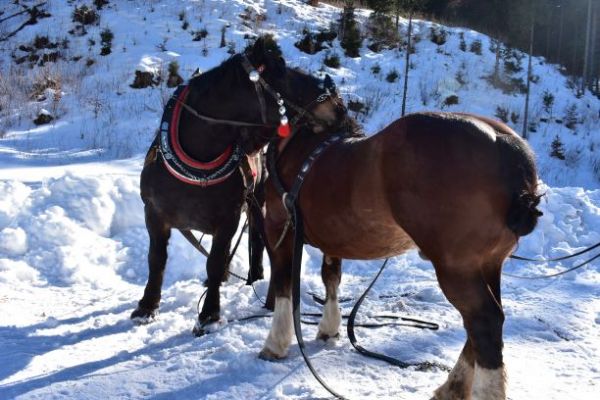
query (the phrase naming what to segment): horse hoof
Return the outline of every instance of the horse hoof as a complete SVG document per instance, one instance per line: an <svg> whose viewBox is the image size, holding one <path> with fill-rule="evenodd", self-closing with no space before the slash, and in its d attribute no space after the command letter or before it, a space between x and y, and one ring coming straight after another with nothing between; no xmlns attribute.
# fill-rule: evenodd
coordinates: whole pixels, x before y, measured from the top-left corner
<svg viewBox="0 0 600 400"><path fill-rule="evenodd" d="M201 326L197 323L196 323L192 330L192 334L196 337L201 337L208 333L206 331L202 326Z"/></svg>
<svg viewBox="0 0 600 400"><path fill-rule="evenodd" d="M334 341L336 341L340 336L339 332L334 335L330 335L319 331L317 335L317 340L321 340L325 342Z"/></svg>
<svg viewBox="0 0 600 400"><path fill-rule="evenodd" d="M279 355L267 348L263 348L259 354L258 357L263 360L268 361L278 361L282 360L287 356L283 355Z"/></svg>
<svg viewBox="0 0 600 400"><path fill-rule="evenodd" d="M153 321L157 318L158 314L158 309L149 309L141 307L137 307L131 314L130 319L135 323L141 325L147 324Z"/></svg>
<svg viewBox="0 0 600 400"><path fill-rule="evenodd" d="M198 319L195 324L192 332L194 336L199 337L203 336L207 334L213 333L223 328L227 324L227 320L224 318L208 318L210 319L202 320Z"/></svg>

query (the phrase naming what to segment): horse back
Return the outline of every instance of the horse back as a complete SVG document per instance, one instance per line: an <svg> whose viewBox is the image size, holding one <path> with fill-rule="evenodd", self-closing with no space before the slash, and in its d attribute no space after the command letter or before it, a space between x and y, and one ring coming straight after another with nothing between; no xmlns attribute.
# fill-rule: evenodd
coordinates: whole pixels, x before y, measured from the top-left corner
<svg viewBox="0 0 600 400"><path fill-rule="evenodd" d="M386 149L382 162L383 181L388 200L397 222L405 229L421 249L429 248L429 257L443 259L450 257L447 251L454 251L452 257L461 258L463 254L475 255L498 251L498 258L503 258L515 244L518 237L531 231L537 220L536 186L537 176L532 154L527 144L507 126L485 118L467 114L433 113L422 113L407 116L392 123L373 139ZM443 247L447 254L434 254Z"/></svg>

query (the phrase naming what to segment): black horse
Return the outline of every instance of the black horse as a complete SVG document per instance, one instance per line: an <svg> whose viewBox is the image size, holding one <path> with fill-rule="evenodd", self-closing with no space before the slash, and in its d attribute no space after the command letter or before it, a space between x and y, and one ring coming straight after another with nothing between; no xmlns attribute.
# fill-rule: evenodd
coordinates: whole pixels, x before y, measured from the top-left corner
<svg viewBox="0 0 600 400"><path fill-rule="evenodd" d="M149 277L143 296L130 318L137 320L148 320L154 317L159 306L163 277L167 256L167 246L172 228L178 229L192 242L191 230L197 230L214 236L206 265L208 278L206 297L196 325L196 334L202 334L208 324L220 320L219 286L227 277L227 262L232 239L238 227L245 200L252 186L250 173L244 174L239 167L245 158L257 155L277 132L285 136L294 125L311 125L315 130L328 128L338 117L327 105L327 85L320 80L296 70L287 68L276 43L269 36L259 39L242 54L235 55L217 67L191 79L188 85L178 88L167 107L158 135L148 153L141 175L141 196L145 206L145 219L150 241L148 257ZM262 260L264 245L256 222L261 216L264 197L260 178L253 191L254 214L249 216L251 260L248 284L263 277ZM292 123L288 122L286 107L291 109L289 113Z"/></svg>

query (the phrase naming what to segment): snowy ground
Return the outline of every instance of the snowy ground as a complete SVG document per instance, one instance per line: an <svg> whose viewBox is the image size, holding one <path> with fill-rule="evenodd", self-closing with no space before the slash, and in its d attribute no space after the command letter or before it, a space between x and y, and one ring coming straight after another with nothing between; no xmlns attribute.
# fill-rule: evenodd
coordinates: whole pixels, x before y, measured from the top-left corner
<svg viewBox="0 0 600 400"><path fill-rule="evenodd" d="M285 362L269 363L256 358L269 329L269 319L227 324L219 333L195 339L191 334L202 280L206 277L205 260L176 232L171 239L160 318L152 324L136 327L128 318L142 293L146 278L147 235L145 230L138 181L142 157L160 118L165 87L137 91L129 88L135 67L140 63L150 68L177 58L186 77L198 66L206 70L227 57L226 49L218 49L220 26L230 20L229 37L239 51L244 45L243 34L252 29L240 25L238 16L248 5L268 15L260 30L276 31L289 63L317 73L324 53L309 57L292 46L303 27L326 27L337 11L324 5L317 11L293 1L282 1L283 14L277 14L277 1L148 1L115 2L103 12L101 26L89 29L88 36L97 36L100 29L110 25L115 34L114 54L98 57L98 46L92 48L97 63L89 71L82 64L60 63L50 71L64 73L57 122L35 129L30 116L50 104L26 101L0 120L6 132L0 140L0 383L0 399L68 398L299 399L327 397L305 367L296 345ZM503 298L506 314L505 347L510 399L592 399L600 390L600 262L553 280L530 281L504 277ZM540 82L534 85L533 115L544 116L539 97L546 88L555 94L557 111L576 102L582 120L576 133L556 123L542 124L530 141L536 151L546 194L542 204L544 214L536 231L521 241L518 254L530 256L561 256L600 242L600 185L593 171L594 147L599 143L597 110L600 103L589 95L577 100L555 68L535 60ZM363 307L362 321L377 313L391 312L439 322L440 331L420 331L409 328L358 329L356 334L367 347L410 361L434 361L452 367L465 341L460 317L439 291L431 265L411 253L393 259ZM466 39L481 38L485 56L457 52L459 30L454 28L441 53L427 38L429 24L419 23L423 37L417 46L409 109L440 108L444 90L457 94L462 101L449 109L493 115L498 104L521 108L523 97L499 93L477 78L493 68L493 56L488 49L489 38L465 30ZM317 369L335 389L351 398L425 399L444 381L447 372L403 370L359 356L349 344L344 330L338 343L325 345L311 339L317 334L313 326L304 326L308 349ZM371 133L399 116L401 83L391 85L383 79L391 67L403 72L403 57L394 50L376 54L363 48L361 59L342 59L342 70L325 69L336 78L347 98L380 99L369 116L360 116ZM223 315L230 320L263 312L251 289L233 278L222 289ZM341 304L345 314L370 280L379 262L345 262L340 297L352 299ZM27 29L10 42L13 47L41 32L58 38L70 24L71 9L58 1L49 1L53 17ZM307 292L324 293L320 278L320 252L306 246L302 302L305 311L319 311ZM533 275L561 271L571 263L546 265L506 262L506 273ZM185 8L192 29L208 28L208 56L201 56L202 43L190 41L177 16ZM565 162L548 156L550 141L559 134L570 157ZM244 239L233 262L233 271L246 274L247 250ZM461 88L451 81L464 60L470 81ZM87 37L71 39L71 57L88 50ZM9 50L0 54L0 70L6 75L10 64ZM255 287L264 299L268 284L262 280ZM379 62L382 76L374 76L370 68ZM155 48L167 37L167 53ZM426 107L420 93L431 91ZM76 72L82 83L74 85Z"/></svg>

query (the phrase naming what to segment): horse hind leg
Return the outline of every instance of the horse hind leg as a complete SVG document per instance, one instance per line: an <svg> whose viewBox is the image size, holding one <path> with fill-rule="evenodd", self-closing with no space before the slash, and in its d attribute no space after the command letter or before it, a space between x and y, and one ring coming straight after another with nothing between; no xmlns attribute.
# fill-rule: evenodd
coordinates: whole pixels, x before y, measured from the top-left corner
<svg viewBox="0 0 600 400"><path fill-rule="evenodd" d="M439 400L443 400L470 399L474 374L474 360L470 341L468 339L455 365L449 374L446 382L435 391L434 399Z"/></svg>
<svg viewBox="0 0 600 400"><path fill-rule="evenodd" d="M502 355L502 331L504 316L499 298L499 267L492 273L493 277L483 277L479 270L466 274L460 274L460 268L440 268L436 265L436 270L441 288L448 299L458 310L462 316L468 339L456 365L450 374L447 381L435 393L436 399L505 400L506 396L505 372Z"/></svg>
<svg viewBox="0 0 600 400"><path fill-rule="evenodd" d="M319 324L317 338L326 341L331 338L339 338L339 328L341 324L341 315L338 302L337 290L341 280L341 259L324 255L321 270L322 279L326 289L326 300L323 309L323 316Z"/></svg>
<svg viewBox="0 0 600 400"><path fill-rule="evenodd" d="M149 236L148 266L149 270L148 280L144 292L142 299L138 302L138 307L131 313L131 319L143 322L153 319L156 315L161 296L161 290L164 272L167 259L167 247L170 236L170 228L149 206L145 206L145 218L146 226Z"/></svg>

